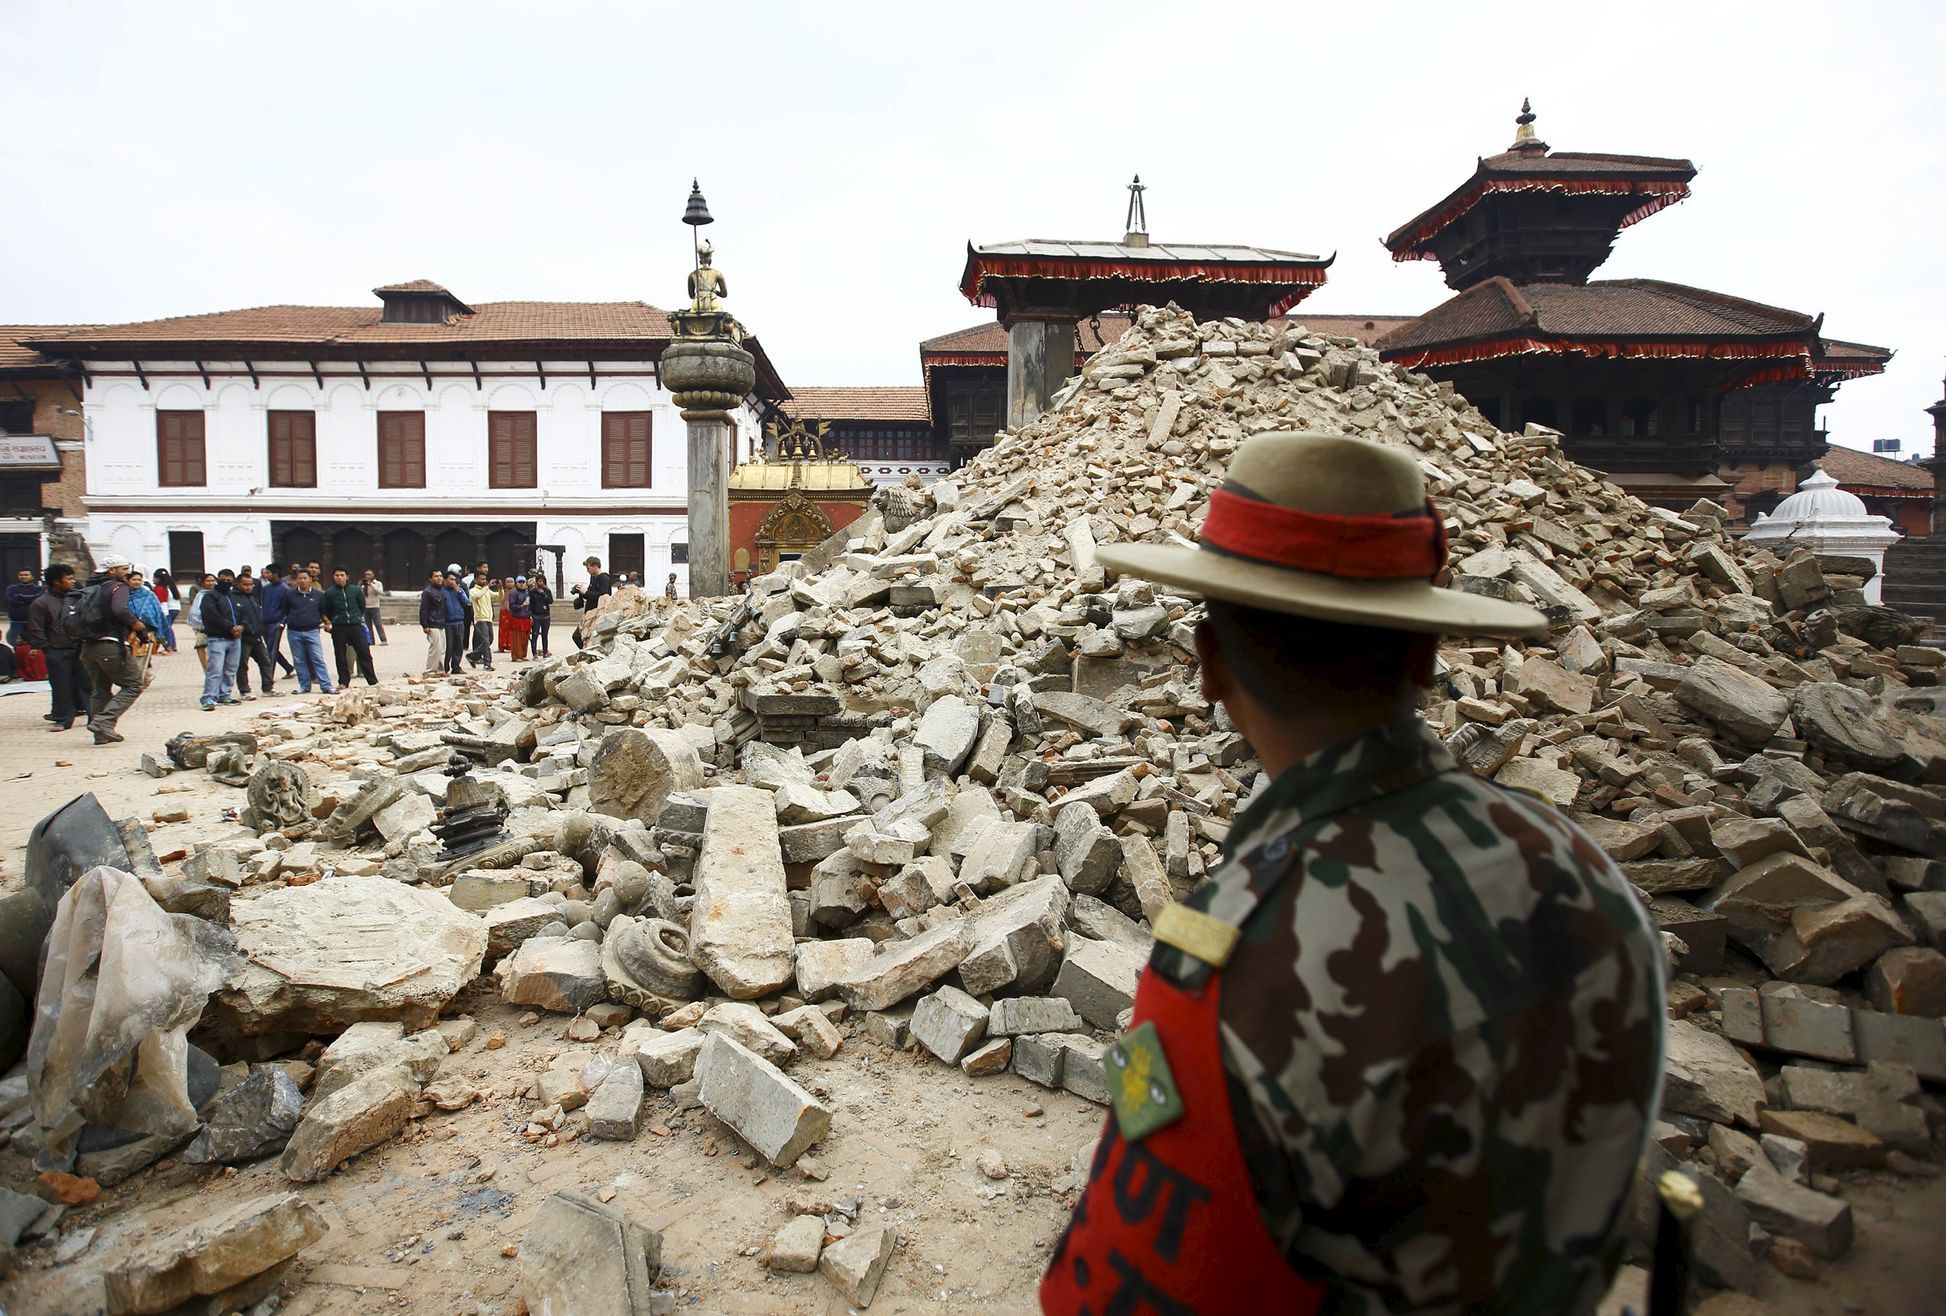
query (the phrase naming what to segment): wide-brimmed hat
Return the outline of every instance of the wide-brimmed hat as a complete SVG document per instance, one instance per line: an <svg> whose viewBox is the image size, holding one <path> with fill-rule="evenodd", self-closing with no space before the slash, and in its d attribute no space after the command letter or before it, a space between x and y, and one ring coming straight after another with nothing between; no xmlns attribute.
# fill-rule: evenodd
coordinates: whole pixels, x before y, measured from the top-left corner
<svg viewBox="0 0 1946 1316"><path fill-rule="evenodd" d="M1433 586L1448 559L1444 525L1425 491L1422 474L1411 457L1372 441L1338 434L1270 434L1251 438L1238 449L1222 486L1212 493L1197 545L1109 544L1098 549L1100 563L1117 572L1160 582L1203 597L1332 622L1406 631L1507 637L1540 634L1548 629L1544 615L1529 606Z"/></svg>

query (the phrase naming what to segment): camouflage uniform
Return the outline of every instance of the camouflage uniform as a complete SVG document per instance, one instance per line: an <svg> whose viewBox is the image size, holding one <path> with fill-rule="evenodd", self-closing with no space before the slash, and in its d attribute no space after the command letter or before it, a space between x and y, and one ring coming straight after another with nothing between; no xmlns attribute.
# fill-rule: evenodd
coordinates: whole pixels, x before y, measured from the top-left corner
<svg viewBox="0 0 1946 1316"><path fill-rule="evenodd" d="M1351 1312L1592 1311L1616 1259L1618 1213L1659 1101L1665 997L1660 943L1629 885L1592 841L1549 807L1481 781L1459 765L1417 717L1336 744L1289 768L1236 820L1224 866L1186 902L1242 930L1223 975L1220 1040L1239 1137L1264 1222L1294 1268L1329 1285L1324 1311ZM1165 978L1192 987L1212 970L1200 961L1159 942L1151 964Z"/></svg>

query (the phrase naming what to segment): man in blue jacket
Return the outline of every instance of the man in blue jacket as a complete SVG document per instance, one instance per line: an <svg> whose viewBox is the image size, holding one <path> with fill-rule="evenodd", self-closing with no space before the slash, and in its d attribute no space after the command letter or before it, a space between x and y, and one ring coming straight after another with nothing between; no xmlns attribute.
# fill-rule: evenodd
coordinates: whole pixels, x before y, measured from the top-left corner
<svg viewBox="0 0 1946 1316"><path fill-rule="evenodd" d="M445 577L444 592L445 609L444 614L446 638L445 671L456 674L461 671L461 660L467 649L467 631L472 609L469 598L461 586L459 573L455 570L449 570Z"/></svg>
<svg viewBox="0 0 1946 1316"><path fill-rule="evenodd" d="M427 642L427 654L423 672L427 674L441 674L447 670L446 655L446 606L444 573L436 567L430 570L419 600L419 620Z"/></svg>
<svg viewBox="0 0 1946 1316"><path fill-rule="evenodd" d="M32 569L22 568L16 574L16 581L6 587L5 596L9 625L6 643L12 646L20 646L24 637L31 607L34 601L47 591L37 580Z"/></svg>
<svg viewBox="0 0 1946 1316"><path fill-rule="evenodd" d="M295 573L294 587L288 592L286 622L300 693L308 694L314 681L325 694L335 693L336 687L326 666L320 630L325 619L323 591L315 588L310 572L301 569Z"/></svg>
<svg viewBox="0 0 1946 1316"><path fill-rule="evenodd" d="M273 662L281 666L287 676L296 673L292 663L281 651L283 634L286 627L290 588L285 582L277 566L273 563L264 566L260 598L264 629L264 643Z"/></svg>

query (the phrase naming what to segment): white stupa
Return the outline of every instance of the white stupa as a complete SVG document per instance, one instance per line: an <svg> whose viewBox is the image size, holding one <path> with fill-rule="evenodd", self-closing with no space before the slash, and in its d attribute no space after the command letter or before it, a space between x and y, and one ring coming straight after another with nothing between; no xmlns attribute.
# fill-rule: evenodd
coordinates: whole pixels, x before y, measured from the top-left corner
<svg viewBox="0 0 1946 1316"><path fill-rule="evenodd" d="M1868 603L1879 604L1885 550L1900 538L1888 517L1869 514L1861 499L1839 487L1838 481L1820 468L1767 516L1760 516L1743 538L1746 543L1762 547L1782 557L1798 546L1810 547L1815 553L1867 557L1877 568L1862 590Z"/></svg>

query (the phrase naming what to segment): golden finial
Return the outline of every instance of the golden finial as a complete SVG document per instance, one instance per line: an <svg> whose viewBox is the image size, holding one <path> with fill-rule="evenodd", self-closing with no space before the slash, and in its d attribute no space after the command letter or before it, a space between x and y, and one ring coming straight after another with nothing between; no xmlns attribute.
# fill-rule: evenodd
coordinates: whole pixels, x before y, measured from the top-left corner
<svg viewBox="0 0 1946 1316"><path fill-rule="evenodd" d="M1522 109L1516 117L1517 130L1515 139L1509 150L1524 154L1544 154L1548 149L1547 144L1539 139L1533 126L1537 117L1531 107L1531 99L1523 98Z"/></svg>

